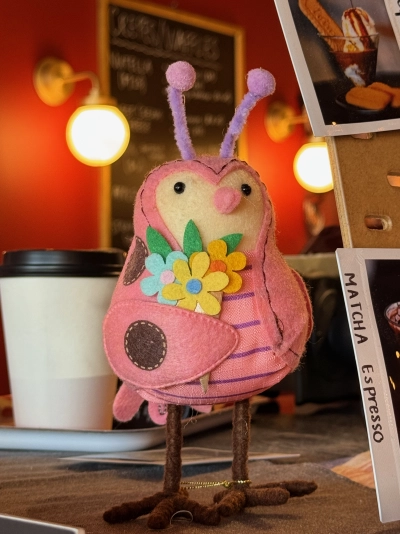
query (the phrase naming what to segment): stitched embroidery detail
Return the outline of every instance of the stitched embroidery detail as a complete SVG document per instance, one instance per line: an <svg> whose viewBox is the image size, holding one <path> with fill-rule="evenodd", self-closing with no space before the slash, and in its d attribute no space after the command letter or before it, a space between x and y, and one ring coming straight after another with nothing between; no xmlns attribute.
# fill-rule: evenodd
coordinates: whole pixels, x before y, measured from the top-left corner
<svg viewBox="0 0 400 534"><path fill-rule="evenodd" d="M124 343L126 353L129 358L135 365L141 369L150 371L158 368L165 359L167 351L167 341L164 332L152 322L140 320L133 323L129 326L125 334Z"/></svg>

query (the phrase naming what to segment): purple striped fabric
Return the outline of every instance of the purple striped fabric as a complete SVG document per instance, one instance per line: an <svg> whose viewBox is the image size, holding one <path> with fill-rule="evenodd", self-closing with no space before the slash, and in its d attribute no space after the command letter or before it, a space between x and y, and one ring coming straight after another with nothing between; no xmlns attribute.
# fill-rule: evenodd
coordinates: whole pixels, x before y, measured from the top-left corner
<svg viewBox="0 0 400 534"><path fill-rule="evenodd" d="M248 327L256 326L261 324L261 321L259 320L252 320L254 321L244 322L246 323L233 324L232 326L237 329L250 328Z"/></svg>
<svg viewBox="0 0 400 534"><path fill-rule="evenodd" d="M271 348L270 346L265 346L261 347L257 347L253 349L243 352L234 353L229 356L229 359L240 358L241 358L252 355L253 354L264 352L268 352L272 349Z"/></svg>
<svg viewBox="0 0 400 534"><path fill-rule="evenodd" d="M241 293L229 295L224 295L222 301L223 302L239 300L241 300L254 297L255 296L254 292L249 292L247 293Z"/></svg>

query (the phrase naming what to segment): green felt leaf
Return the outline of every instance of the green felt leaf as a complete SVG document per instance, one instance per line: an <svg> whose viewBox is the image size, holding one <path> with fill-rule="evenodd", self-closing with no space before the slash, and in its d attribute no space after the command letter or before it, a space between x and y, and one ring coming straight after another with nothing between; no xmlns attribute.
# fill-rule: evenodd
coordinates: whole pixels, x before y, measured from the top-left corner
<svg viewBox="0 0 400 534"><path fill-rule="evenodd" d="M172 252L172 248L161 234L156 230L148 225L146 232L146 236L148 247L151 253L157 253L161 255L165 259L167 258L168 254Z"/></svg>
<svg viewBox="0 0 400 534"><path fill-rule="evenodd" d="M189 220L187 224L184 232L183 245L183 250L188 258L195 252L202 252L203 248L202 242L199 231L193 220Z"/></svg>
<svg viewBox="0 0 400 534"><path fill-rule="evenodd" d="M241 240L243 236L243 234L237 233L235 234L230 234L221 238L227 245L227 254L229 254L235 250Z"/></svg>

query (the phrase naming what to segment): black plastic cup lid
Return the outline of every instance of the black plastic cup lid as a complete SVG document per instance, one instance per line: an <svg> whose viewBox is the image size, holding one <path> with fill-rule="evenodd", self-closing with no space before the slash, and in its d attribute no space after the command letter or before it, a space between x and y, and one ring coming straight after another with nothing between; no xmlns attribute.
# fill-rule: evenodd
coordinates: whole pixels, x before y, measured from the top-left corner
<svg viewBox="0 0 400 534"><path fill-rule="evenodd" d="M91 277L118 276L122 269L125 259L125 255L124 251L117 249L95 250L65 250L43 249L32 249L30 250L20 250L8 251L3 253L3 263L0 267L0 277L48 276L76 276Z"/></svg>

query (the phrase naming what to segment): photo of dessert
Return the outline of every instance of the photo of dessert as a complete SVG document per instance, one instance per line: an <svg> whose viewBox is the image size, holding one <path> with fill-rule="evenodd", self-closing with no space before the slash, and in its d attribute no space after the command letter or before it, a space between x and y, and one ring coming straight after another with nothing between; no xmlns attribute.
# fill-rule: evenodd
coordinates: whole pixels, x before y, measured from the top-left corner
<svg viewBox="0 0 400 534"><path fill-rule="evenodd" d="M325 131L317 124L322 120L314 121L317 125L317 135L335 135L335 133L357 133L357 124L373 122L377 128L371 127L371 131L400 128L400 49L387 7L388 2L384 0L275 0L276 5L309 115L314 130L312 107L317 103L320 109L314 113L318 118L318 111L325 126ZM303 62L299 60L299 47L303 54L308 72L303 68ZM355 126L347 129L340 126L350 124ZM290 12L291 19L290 24L285 22ZM310 80L315 94L310 93ZM293 22L297 33L293 36ZM400 42L400 32L396 33ZM381 121L392 121L387 124Z"/></svg>
<svg viewBox="0 0 400 534"><path fill-rule="evenodd" d="M341 27L338 26L317 0L299 0L299 6L302 12L317 29L319 37L325 42L332 57L343 73L352 81L355 86L365 86L375 81L379 36L376 30L374 19L363 9L358 7L345 10L341 18Z"/></svg>
<svg viewBox="0 0 400 534"><path fill-rule="evenodd" d="M396 302L389 305L384 311L384 315L391 329L394 333L397 341L400 342L400 302ZM398 348L400 351L400 343Z"/></svg>
<svg viewBox="0 0 400 534"><path fill-rule="evenodd" d="M366 87L362 86L352 88L345 94L346 102L361 109L373 110L383 110L389 106L394 109L400 109L400 88L395 88L381 82L373 82L372 84Z"/></svg>

